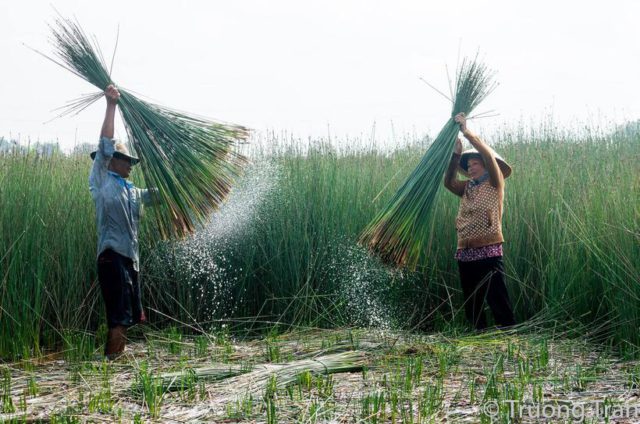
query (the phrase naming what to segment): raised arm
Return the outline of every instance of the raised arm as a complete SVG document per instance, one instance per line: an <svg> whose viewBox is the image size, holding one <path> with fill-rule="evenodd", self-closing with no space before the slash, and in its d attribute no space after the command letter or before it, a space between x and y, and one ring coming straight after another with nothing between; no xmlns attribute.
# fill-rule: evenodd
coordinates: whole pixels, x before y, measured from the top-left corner
<svg viewBox="0 0 640 424"><path fill-rule="evenodd" d="M452 156L448 167L446 171L445 176L444 184L447 189L458 196L462 196L464 192L465 183L457 178L457 170L461 155L462 148L462 144L460 139L458 138L455 145L454 152Z"/></svg>
<svg viewBox="0 0 640 424"><path fill-rule="evenodd" d="M101 132L101 138L104 137L111 139L113 139L114 135L114 123L116 107L120 94L116 87L110 84L105 90L105 97L107 102L107 106L105 116L102 127Z"/></svg>
<svg viewBox="0 0 640 424"><path fill-rule="evenodd" d="M106 177L109 164L114 152L114 123L116 106L120 95L117 89L113 85L109 85L105 91L105 97L107 102L107 106L103 123L99 142L89 179L90 191L95 198Z"/></svg>
<svg viewBox="0 0 640 424"><path fill-rule="evenodd" d="M460 125L460 129L464 136L479 153L482 157L484 162L485 168L488 172L491 185L497 188L503 187L504 183L504 178L496 160L493 150L476 135L467 128L466 123L466 118L464 113L458 113L454 119Z"/></svg>

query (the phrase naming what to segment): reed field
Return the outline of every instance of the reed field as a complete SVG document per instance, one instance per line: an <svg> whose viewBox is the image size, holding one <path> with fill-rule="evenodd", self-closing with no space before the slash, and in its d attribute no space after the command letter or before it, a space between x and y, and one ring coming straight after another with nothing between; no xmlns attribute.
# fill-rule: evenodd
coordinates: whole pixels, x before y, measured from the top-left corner
<svg viewBox="0 0 640 424"><path fill-rule="evenodd" d="M409 137L382 146L364 141L291 140L283 136L263 135L246 148L251 162L226 203L205 228L181 242L157 242L150 226L141 237L143 300L154 329L175 327L190 333L226 330L259 335L276 326L282 331L303 326L331 328L353 326L424 332L466 329L454 253L457 198L442 188L436 207L433 233L416 272L388 268L356 243L360 233L415 167L430 142ZM628 357L638 356L640 340L640 154L638 133L588 128L570 131L543 124L536 129L510 128L485 138L515 169L506 183L504 224L507 283L518 320L526 330L560 329L567 337L585 337ZM99 337L104 316L95 267L96 244L94 206L87 187L90 159L84 155L43 155L22 151L0 155L0 355L5 361L31 358L63 349L71 338L79 343Z"/></svg>

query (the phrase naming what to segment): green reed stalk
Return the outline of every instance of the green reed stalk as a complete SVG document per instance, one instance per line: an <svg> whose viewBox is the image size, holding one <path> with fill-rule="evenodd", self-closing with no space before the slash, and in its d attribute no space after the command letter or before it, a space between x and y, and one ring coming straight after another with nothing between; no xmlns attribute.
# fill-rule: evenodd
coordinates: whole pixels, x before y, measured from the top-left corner
<svg viewBox="0 0 640 424"><path fill-rule="evenodd" d="M385 149L379 146L335 148L322 141L305 143L281 139L269 139L270 152L248 153L255 166L276 163L268 178L274 178L275 189L259 204L245 225L237 228L232 220L223 233L197 252L206 260L214 263L221 278L210 284L210 274L186 278L183 270L158 252L156 243L142 241L144 299L154 325L176 325L150 308L194 326L216 326L223 318L235 328L251 321L256 332L277 322L321 326L388 324L431 331L465 323L454 253L457 197L445 194L436 198L434 218L440 225L424 248L432 266L415 273L391 271L355 245L361 228L387 204L421 158L425 143L411 138L400 147ZM638 355L640 318L640 189L637 171L639 134L626 135L602 129L562 130L546 123L532 130L513 127L487 137L516 170L506 184L503 224L507 284L520 322L533 318L539 327L560 325L581 335L588 334L628 355ZM45 156L31 153L0 154L0 355L3 359L59 347L62 329L96 330L104 307L95 287L95 213L87 187L89 167L85 156ZM376 321L356 321L353 312L357 306L375 318L371 300L379 302L387 315ZM233 293L212 306L219 284L229 284ZM246 189L241 179L236 194Z"/></svg>
<svg viewBox="0 0 640 424"><path fill-rule="evenodd" d="M455 95L451 116L423 157L421 161L390 201L365 228L360 237L360 243L371 251L377 254L386 262L415 269L420 259L424 257L425 249L433 223L433 206L442 185L443 176L449 162L458 133L458 126L452 118L460 112L468 114L496 87L492 80L492 73L487 70L486 66L476 61L464 60L457 73Z"/></svg>
<svg viewBox="0 0 640 424"><path fill-rule="evenodd" d="M246 159L235 150L237 141L246 139L249 130L241 126L215 122L147 102L132 94L129 90L119 87L120 92L119 109L124 122L128 137L141 161L140 165L147 187L157 187L158 206L153 209L157 233L162 238L181 237L193 232L198 224L202 224L221 205ZM77 113L100 98L109 84L114 84L99 47L91 42L77 23L60 17L52 29L54 49L58 59L49 59L99 88L101 92L84 96L66 105L61 115Z"/></svg>

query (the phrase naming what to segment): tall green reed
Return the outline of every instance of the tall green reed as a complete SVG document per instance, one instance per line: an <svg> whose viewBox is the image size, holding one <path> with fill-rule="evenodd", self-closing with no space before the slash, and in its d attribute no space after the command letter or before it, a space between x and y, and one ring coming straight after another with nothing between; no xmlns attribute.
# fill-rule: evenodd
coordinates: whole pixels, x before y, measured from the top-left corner
<svg viewBox="0 0 640 424"><path fill-rule="evenodd" d="M93 208L87 188L87 175L86 158L66 157L58 153L51 156L43 156L32 151L28 153L11 153L0 157L0 252L0 335L0 356L38 354L42 342L49 344L61 338L61 328L84 328L96 307L96 289L94 284L95 228L92 222Z"/></svg>
<svg viewBox="0 0 640 424"><path fill-rule="evenodd" d="M218 229L202 239L193 256L178 257L172 244L157 245L142 236L144 301L156 326L177 321L201 328L227 323L257 330L274 322L324 326L381 324L380 319L364 319L368 311L403 327L435 328L464 322L454 254L457 197L445 193L436 203L434 235L424 247L433 262L413 273L390 271L355 245L360 229L379 211L418 162L425 147L423 140L388 150L372 144L362 148L336 147L326 142L298 142L277 138L267 140L268 149L250 153L255 167L268 167L259 179L246 182L228 201L241 200L227 213L231 218L246 211L257 180L273 179L271 187L254 205L244 221L224 220L212 222ZM559 326L612 344L628 355L637 354L640 298L640 231L638 163L638 134L622 134L591 130L580 133L545 127L531 132L517 127L486 138L515 169L506 184L504 226L507 281L518 319L549 327ZM7 358L60 345L62 329L96 329L104 309L95 286L95 236L94 209L86 186L90 163L86 157L42 156L33 153L0 156L0 356ZM201 275L188 270L186 263L209 263Z"/></svg>

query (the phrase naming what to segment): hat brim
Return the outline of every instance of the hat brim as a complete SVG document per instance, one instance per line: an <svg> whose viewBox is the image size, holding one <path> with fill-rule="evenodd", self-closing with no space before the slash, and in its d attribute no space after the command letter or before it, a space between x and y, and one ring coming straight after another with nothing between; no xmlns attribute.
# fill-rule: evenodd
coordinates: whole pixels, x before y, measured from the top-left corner
<svg viewBox="0 0 640 424"><path fill-rule="evenodd" d="M129 156L117 151L115 151L113 155L114 158L131 161L129 162L133 165L139 164L140 160L140 159L135 157ZM90 156L92 160L94 160L97 153L97 151L95 151L90 153Z"/></svg>
<svg viewBox="0 0 640 424"><path fill-rule="evenodd" d="M470 149L462 153L459 164L459 172L468 177L469 177L468 170L468 160L474 157L478 157L482 159L482 157L478 151L474 149ZM505 179L511 175L512 171L511 167L501 156L494 152L496 160L501 171Z"/></svg>

